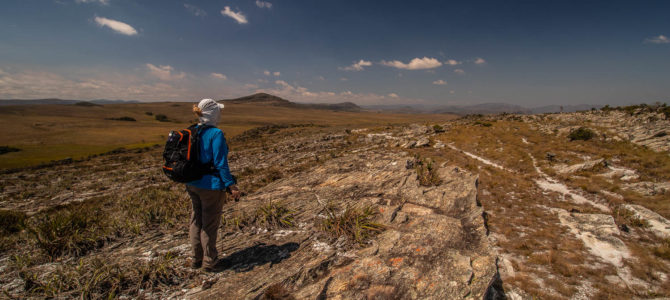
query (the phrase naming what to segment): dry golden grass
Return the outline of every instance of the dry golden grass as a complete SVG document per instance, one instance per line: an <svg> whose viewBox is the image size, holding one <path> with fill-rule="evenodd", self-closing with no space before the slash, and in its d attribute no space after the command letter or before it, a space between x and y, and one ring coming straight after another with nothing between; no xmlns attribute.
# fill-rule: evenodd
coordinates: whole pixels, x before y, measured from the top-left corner
<svg viewBox="0 0 670 300"><path fill-rule="evenodd" d="M33 165L69 157L76 159L122 147L131 148L163 143L169 131L186 127L197 120L191 112L192 103L164 103L113 104L98 106L56 105L8 106L0 107L0 125L3 129L0 137L7 145L21 149L21 151L4 154L0 163L0 168L13 168ZM393 114L370 112L347 112L283 107L257 104L226 104L219 126L229 139L249 129L270 124L310 124L347 127L351 128L389 124L440 122L455 119L454 115L440 114ZM133 117L137 122L113 121L105 118ZM172 122L160 122L155 119L156 114L164 114Z"/></svg>

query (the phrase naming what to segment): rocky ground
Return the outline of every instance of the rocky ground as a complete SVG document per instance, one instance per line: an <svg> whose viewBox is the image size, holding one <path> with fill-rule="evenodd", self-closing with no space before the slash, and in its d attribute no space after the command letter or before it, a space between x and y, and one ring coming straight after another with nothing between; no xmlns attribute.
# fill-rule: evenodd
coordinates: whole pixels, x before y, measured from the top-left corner
<svg viewBox="0 0 670 300"><path fill-rule="evenodd" d="M230 164L246 194L241 201L225 204L218 246L223 260L214 274L190 269L187 239L188 198L180 185L169 183L159 170L161 147L112 153L80 161L9 172L1 178L3 219L20 225L4 227L0 248L0 284L5 297L40 297L202 298L368 299L514 298L582 299L601 298L649 298L670 296L670 224L669 157L666 147L667 117L660 113L597 112L528 116L506 115L467 117L448 123L352 129L308 126L264 126L231 139ZM596 133L590 140L570 140L570 132L584 126Z"/></svg>

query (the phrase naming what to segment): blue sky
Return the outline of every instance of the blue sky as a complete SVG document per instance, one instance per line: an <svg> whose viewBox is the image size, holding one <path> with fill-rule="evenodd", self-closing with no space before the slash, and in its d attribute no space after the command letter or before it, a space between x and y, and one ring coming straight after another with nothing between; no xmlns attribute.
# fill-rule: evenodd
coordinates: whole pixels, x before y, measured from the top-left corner
<svg viewBox="0 0 670 300"><path fill-rule="evenodd" d="M670 1L428 1L230 0L208 1L76 0L5 0L0 15L0 98L129 99L151 101L234 98L261 91L303 102L336 102L351 101L361 104L471 104L501 102L530 106L557 104L604 104L619 105L644 102L668 102L670 98Z"/></svg>

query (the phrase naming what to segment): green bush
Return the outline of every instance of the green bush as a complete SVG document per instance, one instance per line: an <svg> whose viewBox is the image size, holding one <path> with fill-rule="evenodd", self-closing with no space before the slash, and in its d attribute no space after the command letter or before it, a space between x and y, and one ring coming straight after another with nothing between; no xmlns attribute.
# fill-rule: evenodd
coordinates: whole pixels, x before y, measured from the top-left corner
<svg viewBox="0 0 670 300"><path fill-rule="evenodd" d="M583 127L579 127L578 129L571 131L569 135L567 136L569 137L571 141L578 140L585 140L583 141L589 140L595 137L595 133L591 130L587 128Z"/></svg>
<svg viewBox="0 0 670 300"><path fill-rule="evenodd" d="M149 187L142 190L133 195L122 200L120 209L126 213L127 221L131 224L142 225L146 226L157 225L171 226L176 224L176 222L180 220L184 221L188 215L190 205L190 201L184 199L178 194L170 190L168 185L161 187Z"/></svg>
<svg viewBox="0 0 670 300"><path fill-rule="evenodd" d="M442 181L437 173L437 169L431 159L421 159L417 156L414 161L415 169L417 173L419 184L423 186L436 186L440 185Z"/></svg>
<svg viewBox="0 0 670 300"><path fill-rule="evenodd" d="M106 118L106 120L125 121L135 122L136 120L136 119L126 116L122 116L124 117L114 118Z"/></svg>

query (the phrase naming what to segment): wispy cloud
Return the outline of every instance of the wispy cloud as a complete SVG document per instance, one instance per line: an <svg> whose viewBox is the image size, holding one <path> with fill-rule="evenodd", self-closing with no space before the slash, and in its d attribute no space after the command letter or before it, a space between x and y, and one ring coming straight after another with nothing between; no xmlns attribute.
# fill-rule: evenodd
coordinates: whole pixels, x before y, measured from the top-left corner
<svg viewBox="0 0 670 300"><path fill-rule="evenodd" d="M670 43L670 39L666 36L664 35L660 35L658 36L652 37L645 39L645 43L662 44L666 44Z"/></svg>
<svg viewBox="0 0 670 300"><path fill-rule="evenodd" d="M227 16L233 19L240 24L247 24L248 22L246 17L241 11L235 12L231 10L229 6L225 6L223 11L222 9L221 14L225 16Z"/></svg>
<svg viewBox="0 0 670 300"><path fill-rule="evenodd" d="M447 85L447 82L441 79L437 80L436 80L432 82L435 85Z"/></svg>
<svg viewBox="0 0 670 300"><path fill-rule="evenodd" d="M145 66L149 69L149 73L162 80L167 81L175 80L184 78L187 75L183 72L175 72L172 66L166 65L155 66L155 65L148 63Z"/></svg>
<svg viewBox="0 0 670 300"><path fill-rule="evenodd" d="M211 77L222 80L227 80L227 76L223 74L219 73L214 73L214 72L210 74Z"/></svg>
<svg viewBox="0 0 670 300"><path fill-rule="evenodd" d="M98 3L102 5L109 5L110 0L75 0L75 3Z"/></svg>
<svg viewBox="0 0 670 300"><path fill-rule="evenodd" d="M264 70L263 73L266 76L270 76L272 75L278 77L282 74L278 71L276 71L272 72L268 70Z"/></svg>
<svg viewBox="0 0 670 300"><path fill-rule="evenodd" d="M400 69L412 70L429 69L436 68L442 66L441 62L434 58L422 57L424 58L413 58L410 62L406 64L402 62L397 60L391 61L382 61L381 64L383 65L392 67Z"/></svg>
<svg viewBox="0 0 670 300"><path fill-rule="evenodd" d="M207 15L206 11L194 5L188 4L184 4L184 8L186 9L192 14L199 17L203 17Z"/></svg>
<svg viewBox="0 0 670 300"><path fill-rule="evenodd" d="M475 58L473 62L478 65L482 65L487 63L486 62L483 58L477 57L479 58Z"/></svg>
<svg viewBox="0 0 670 300"><path fill-rule="evenodd" d="M447 65L451 66L460 65L462 62L452 59L450 59L446 61L445 60L444 64Z"/></svg>
<svg viewBox="0 0 670 300"><path fill-rule="evenodd" d="M130 36L138 34L137 30L128 24L115 20L109 19L102 17L95 17L95 21L99 26L103 27L107 27L118 33Z"/></svg>
<svg viewBox="0 0 670 300"><path fill-rule="evenodd" d="M364 70L364 67L367 67L372 65L372 62L361 59L359 62L356 62L349 66L339 68L340 70L349 71L360 71Z"/></svg>
<svg viewBox="0 0 670 300"><path fill-rule="evenodd" d="M264 1L256 0L255 3L259 8L268 8L268 9L272 8L272 3Z"/></svg>
<svg viewBox="0 0 670 300"><path fill-rule="evenodd" d="M460 75L465 74L465 71L462 69L455 69L454 72L455 73Z"/></svg>
<svg viewBox="0 0 670 300"><path fill-rule="evenodd" d="M279 76L282 74L278 71L274 71L276 72L273 72L273 75L278 77Z"/></svg>
<svg viewBox="0 0 670 300"><path fill-rule="evenodd" d="M391 98L398 98L399 96L395 93L389 93L387 96Z"/></svg>

